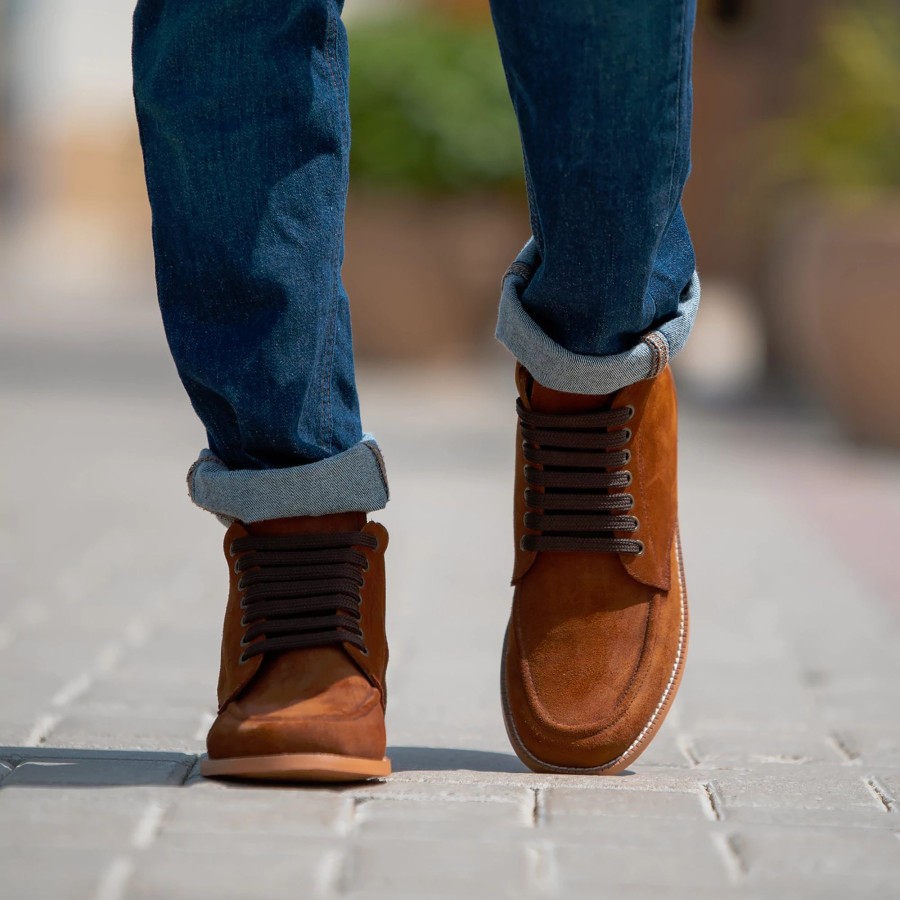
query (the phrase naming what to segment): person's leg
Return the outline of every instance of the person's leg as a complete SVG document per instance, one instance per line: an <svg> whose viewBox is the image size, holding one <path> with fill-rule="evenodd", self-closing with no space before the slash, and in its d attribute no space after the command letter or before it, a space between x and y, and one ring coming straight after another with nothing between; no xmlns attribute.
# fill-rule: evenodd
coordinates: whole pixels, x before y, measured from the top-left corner
<svg viewBox="0 0 900 900"><path fill-rule="evenodd" d="M342 0L140 0L134 17L134 91L151 206L158 292L166 332L179 374L208 435L209 445L188 473L193 500L230 524L224 540L231 581L223 632L218 715L208 735L204 774L259 778L349 780L386 774L384 715L385 640L383 555L388 535L365 514L385 506L388 490L378 447L361 429L354 373L348 301L340 279L349 141L346 38L340 18Z"/></svg>
<svg viewBox="0 0 900 900"><path fill-rule="evenodd" d="M662 333L661 351L671 358L683 346L696 312L699 290L695 277L693 252L681 208L681 194L688 174L691 118L691 46L694 0L652 0L639 4L578 0L560 4L549 0L491 0L497 34L522 137L533 237L506 278L498 326L498 337L541 383L561 390L608 393L650 373L656 350L641 340L650 332Z"/></svg>
<svg viewBox="0 0 900 900"><path fill-rule="evenodd" d="M511 743L526 764L540 771L598 773L619 772L641 753L663 720L680 682L687 639L687 607L677 523L675 394L668 362L686 341L700 300L693 253L680 204L689 165L693 0L654 0L636 5L597 0L491 0L495 25L522 136L533 236L504 278L497 335L516 357L519 392L515 500L515 594L503 655L502 706Z"/></svg>
<svg viewBox="0 0 900 900"><path fill-rule="evenodd" d="M343 221L348 174L349 128L346 37L340 18L342 0L233 0L224 4L193 0L141 0L135 13L133 54L135 98L151 207L159 302L172 355L195 410L206 428L209 446L192 469L189 481L194 502L226 518L251 522L280 516L380 509L388 499L381 458L373 439L362 433L355 383L348 299L342 285Z"/></svg>

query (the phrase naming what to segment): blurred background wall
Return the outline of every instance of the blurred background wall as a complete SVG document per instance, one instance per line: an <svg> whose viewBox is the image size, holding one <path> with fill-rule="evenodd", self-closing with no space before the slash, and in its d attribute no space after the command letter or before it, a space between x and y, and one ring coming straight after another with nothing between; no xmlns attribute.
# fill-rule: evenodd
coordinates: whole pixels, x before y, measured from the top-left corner
<svg viewBox="0 0 900 900"><path fill-rule="evenodd" d="M686 392L714 403L811 402L829 411L854 438L900 446L900 372L890 340L900 328L900 0L701 0L695 48L694 167L685 198L705 291L696 334L679 364ZM484 0L435 0L403 3L348 0L346 14L351 43L354 133L345 276L352 303L358 354L362 360L476 360L495 353L492 334L500 274L528 234L516 132ZM36 340L125 342L162 339L154 299L149 222L130 88L130 4L121 0L0 0L0 311L4 346Z"/></svg>

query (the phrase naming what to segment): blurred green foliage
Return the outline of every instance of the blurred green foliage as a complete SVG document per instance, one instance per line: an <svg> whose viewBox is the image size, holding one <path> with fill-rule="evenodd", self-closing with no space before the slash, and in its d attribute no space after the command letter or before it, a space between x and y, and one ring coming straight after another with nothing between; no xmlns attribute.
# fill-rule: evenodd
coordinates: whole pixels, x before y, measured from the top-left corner
<svg viewBox="0 0 900 900"><path fill-rule="evenodd" d="M451 194L488 190L522 190L522 161L518 132L493 31L488 27L459 23L435 13L421 11L358 19L349 28L351 65L350 102L352 124L351 173L354 185L432 194Z"/></svg>
<svg viewBox="0 0 900 900"><path fill-rule="evenodd" d="M850 192L875 193L900 188L900 3L871 0L839 8L824 24L819 48L805 71L806 103L778 132L775 164L781 174L838 195Z"/></svg>

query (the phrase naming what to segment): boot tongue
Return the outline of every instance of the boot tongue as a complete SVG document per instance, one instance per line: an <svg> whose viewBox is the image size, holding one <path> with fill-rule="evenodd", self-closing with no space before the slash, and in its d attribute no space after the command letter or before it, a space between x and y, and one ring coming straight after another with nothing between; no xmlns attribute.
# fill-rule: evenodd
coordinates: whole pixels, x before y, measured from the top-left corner
<svg viewBox="0 0 900 900"><path fill-rule="evenodd" d="M609 409L615 394L597 395L589 395L570 393L558 391L545 387L532 379L529 395L530 408L538 412L557 413L574 413L605 410Z"/></svg>
<svg viewBox="0 0 900 900"><path fill-rule="evenodd" d="M367 517L365 512L348 512L319 516L300 516L268 520L245 525L249 534L261 536L306 533L341 532L350 532L361 531L366 523Z"/></svg>

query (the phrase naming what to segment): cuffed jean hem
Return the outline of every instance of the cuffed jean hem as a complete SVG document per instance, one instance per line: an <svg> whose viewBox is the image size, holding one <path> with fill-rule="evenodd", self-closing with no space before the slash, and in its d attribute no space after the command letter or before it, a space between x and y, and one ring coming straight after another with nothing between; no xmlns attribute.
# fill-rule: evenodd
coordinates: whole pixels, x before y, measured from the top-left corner
<svg viewBox="0 0 900 900"><path fill-rule="evenodd" d="M496 337L516 358L540 384L558 391L586 394L607 394L634 383L657 375L684 346L693 326L700 300L700 281L695 271L689 288L681 299L675 316L643 336L636 345L621 353L597 356L570 352L547 335L521 305L521 294L541 260L535 242L531 238L503 277Z"/></svg>
<svg viewBox="0 0 900 900"><path fill-rule="evenodd" d="M223 523L228 524L235 520L250 523L271 519L298 516L314 516L353 511L369 512L384 508L389 498L389 489L382 455L373 436L365 434L362 441L340 453L317 462L286 468L258 470L246 469L231 470L210 450L204 450L188 472L187 480L190 497L196 505L215 514Z"/></svg>

